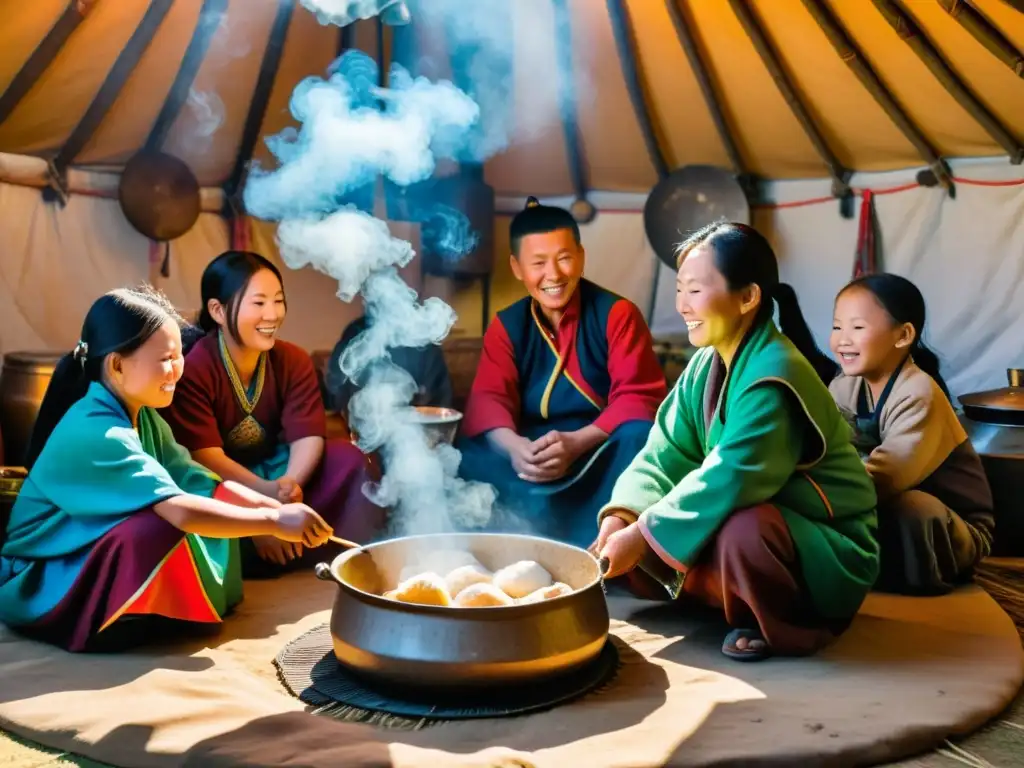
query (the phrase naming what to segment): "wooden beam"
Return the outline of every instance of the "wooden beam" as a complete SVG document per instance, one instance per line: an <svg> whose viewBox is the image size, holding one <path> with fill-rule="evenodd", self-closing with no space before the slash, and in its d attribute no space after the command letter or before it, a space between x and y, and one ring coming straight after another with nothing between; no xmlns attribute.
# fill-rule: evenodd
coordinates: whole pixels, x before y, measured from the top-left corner
<svg viewBox="0 0 1024 768"><path fill-rule="evenodd" d="M832 181L832 193L837 197L852 194L848 183L853 173L842 164L828 145L818 126L797 90L795 84L785 69L778 52L765 33L748 0L729 0L732 9L777 87L821 159L828 168Z"/></svg>
<svg viewBox="0 0 1024 768"><path fill-rule="evenodd" d="M559 107L565 146L571 181L576 200L585 200L589 190L589 182L583 150L581 145L577 109L577 91L575 81L573 54L574 49L571 26L571 11L567 0L554 0L553 6L555 23L556 53L558 69L558 89Z"/></svg>
<svg viewBox="0 0 1024 768"><path fill-rule="evenodd" d="M15 76L8 86L0 96L0 125L6 120L57 56L73 33L84 19L96 1L84 2L80 0L70 0L64 11Z"/></svg>
<svg viewBox="0 0 1024 768"><path fill-rule="evenodd" d="M156 34L171 7L173 0L152 0L146 12L122 50L97 93L84 114L50 164L53 185L51 189L62 202L66 201L67 193L64 179L67 168L77 157L99 127Z"/></svg>
<svg viewBox="0 0 1024 768"><path fill-rule="evenodd" d="M839 57L846 63L866 89L926 161L938 180L951 196L955 196L955 190L949 170L935 149L899 103L892 95L833 13L821 0L800 0L831 44Z"/></svg>
<svg viewBox="0 0 1024 768"><path fill-rule="evenodd" d="M995 26L966 0L937 0L938 4L964 29L997 58L1013 70L1018 77L1024 78L1024 53L1020 50Z"/></svg>
<svg viewBox="0 0 1024 768"><path fill-rule="evenodd" d="M210 44L226 13L229 0L204 0L193 35L187 48L180 67L159 114L147 139L145 146L147 150L159 150L165 141L166 137L188 99L192 86L204 60Z"/></svg>
<svg viewBox="0 0 1024 768"><path fill-rule="evenodd" d="M732 133L724 108L720 90L705 60L701 44L693 33L696 28L686 0L666 0L666 7L671 18L681 47L687 58L701 91L704 101L735 172L740 175L745 172L748 166L744 161L737 142Z"/></svg>
<svg viewBox="0 0 1024 768"><path fill-rule="evenodd" d="M875 6L897 34L928 68L943 87L985 130L993 139L1005 149L1012 164L1020 164L1024 158L1024 147L963 81L960 77L945 61L940 51L936 48L910 14L895 0L872 0Z"/></svg>
<svg viewBox="0 0 1024 768"><path fill-rule="evenodd" d="M660 179L665 178L669 173L668 163L660 146L656 130L644 94L644 90L637 64L635 53L635 35L629 14L623 0L606 0L622 73L630 98L634 112L643 136L649 157Z"/></svg>
<svg viewBox="0 0 1024 768"><path fill-rule="evenodd" d="M277 12L264 55L243 130L243 134L233 171L226 184L227 195L232 204L242 208L242 202L239 194L262 126L274 83L279 69L285 41L295 7L293 0L278 0Z"/></svg>

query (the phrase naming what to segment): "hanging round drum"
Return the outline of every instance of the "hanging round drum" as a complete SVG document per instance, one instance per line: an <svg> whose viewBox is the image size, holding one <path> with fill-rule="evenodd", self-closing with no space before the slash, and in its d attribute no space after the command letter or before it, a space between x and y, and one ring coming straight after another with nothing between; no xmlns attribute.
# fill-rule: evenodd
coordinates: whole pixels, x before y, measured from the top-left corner
<svg viewBox="0 0 1024 768"><path fill-rule="evenodd" d="M199 183L189 167L179 158L155 150L143 150L134 155L127 163L122 173L119 186L119 202L127 220L139 232L154 242L167 244L161 272L165 278L169 275L169 242L187 233L197 220L201 209Z"/></svg>

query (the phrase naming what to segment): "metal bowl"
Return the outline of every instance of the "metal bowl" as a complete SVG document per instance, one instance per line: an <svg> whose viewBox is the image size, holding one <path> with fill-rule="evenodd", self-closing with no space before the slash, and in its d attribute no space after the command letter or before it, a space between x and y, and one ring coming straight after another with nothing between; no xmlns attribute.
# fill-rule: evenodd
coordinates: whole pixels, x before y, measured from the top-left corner
<svg viewBox="0 0 1024 768"><path fill-rule="evenodd" d="M432 406L415 406L412 418L423 426L431 447L441 443L453 444L463 415L460 411L451 408Z"/></svg>
<svg viewBox="0 0 1024 768"><path fill-rule="evenodd" d="M340 554L330 565L319 564L316 576L339 585L330 622L334 651L340 664L377 684L449 690L530 683L567 673L596 659L607 640L610 622L599 561L584 550L561 542L524 535L489 533L417 535L381 542ZM397 583L402 568L415 560L417 554L445 549L466 550L486 567L495 570L521 560L534 560L546 568L555 580L564 582L575 590L570 594L538 603L496 607L465 608L418 605L398 602L379 596Z"/></svg>

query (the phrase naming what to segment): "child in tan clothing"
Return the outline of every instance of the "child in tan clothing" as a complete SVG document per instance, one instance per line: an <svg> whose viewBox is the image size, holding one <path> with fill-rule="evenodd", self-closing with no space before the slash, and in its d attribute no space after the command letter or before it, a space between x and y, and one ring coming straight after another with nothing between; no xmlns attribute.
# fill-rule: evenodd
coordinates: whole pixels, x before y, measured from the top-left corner
<svg viewBox="0 0 1024 768"><path fill-rule="evenodd" d="M834 399L854 429L856 444L877 489L881 567L878 587L902 592L932 594L947 592L970 578L975 565L990 552L994 526L992 494L983 467L953 409L935 354L920 341L925 322L924 298L913 282L893 274L872 274L856 279L841 290L836 299L830 345L843 371L829 386Z"/></svg>

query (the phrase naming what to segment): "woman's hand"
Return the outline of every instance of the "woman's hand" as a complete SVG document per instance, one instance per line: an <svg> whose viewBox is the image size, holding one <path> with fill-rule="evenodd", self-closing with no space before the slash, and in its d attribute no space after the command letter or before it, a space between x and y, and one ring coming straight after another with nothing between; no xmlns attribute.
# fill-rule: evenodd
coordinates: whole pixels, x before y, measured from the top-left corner
<svg viewBox="0 0 1024 768"><path fill-rule="evenodd" d="M302 556L303 550L303 544L282 540L274 536L259 536L252 539L257 554L261 559L284 567L289 562Z"/></svg>
<svg viewBox="0 0 1024 768"><path fill-rule="evenodd" d="M609 566L605 574L605 579L611 579L633 570L640 562L646 553L648 545L637 523L632 523L610 535L599 553L600 557L608 560Z"/></svg>
<svg viewBox="0 0 1024 768"><path fill-rule="evenodd" d="M303 499L303 493L301 488L295 480L286 475L279 478L276 482L276 494L273 496L282 504L302 503Z"/></svg>
<svg viewBox="0 0 1024 768"><path fill-rule="evenodd" d="M294 503L283 505L277 512L277 526L276 537L287 542L300 543L307 547L313 548L323 545L333 533L333 529L311 508L303 504Z"/></svg>
<svg viewBox="0 0 1024 768"><path fill-rule="evenodd" d="M613 514L609 514L602 520L597 539L589 546L588 551L596 557L600 556L601 551L604 547L609 537L614 533L625 528L628 524L625 520Z"/></svg>

